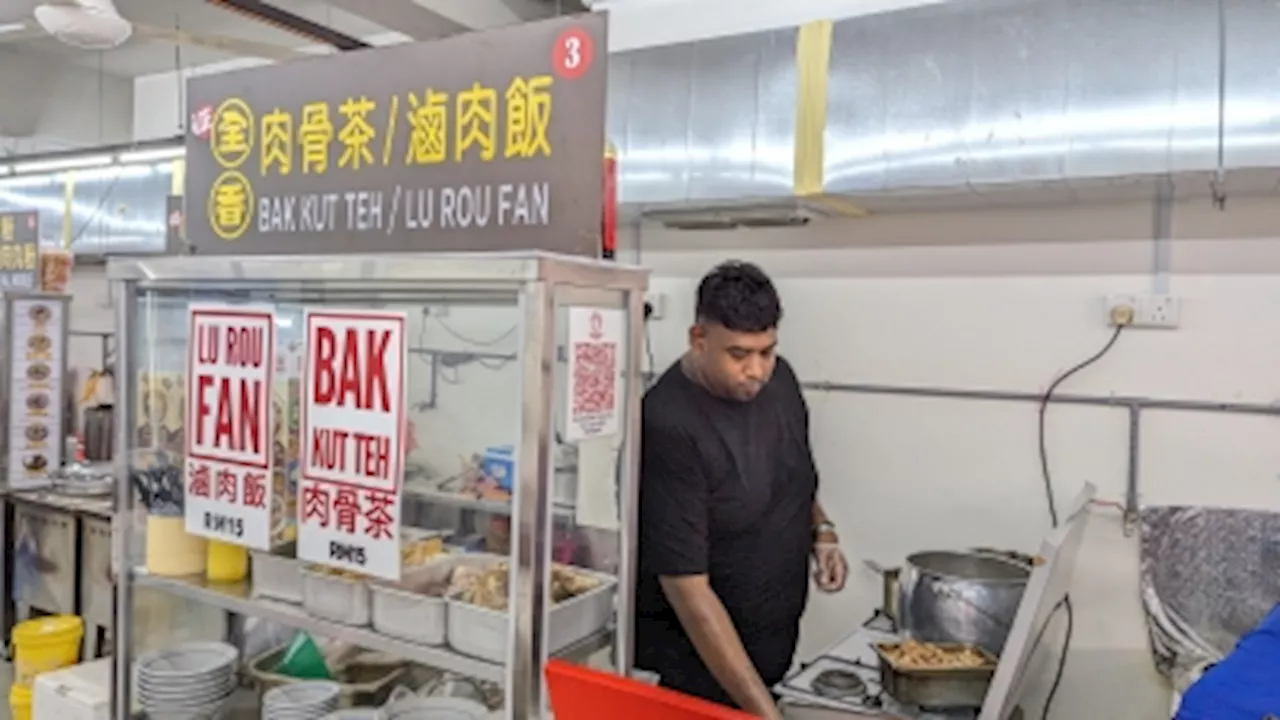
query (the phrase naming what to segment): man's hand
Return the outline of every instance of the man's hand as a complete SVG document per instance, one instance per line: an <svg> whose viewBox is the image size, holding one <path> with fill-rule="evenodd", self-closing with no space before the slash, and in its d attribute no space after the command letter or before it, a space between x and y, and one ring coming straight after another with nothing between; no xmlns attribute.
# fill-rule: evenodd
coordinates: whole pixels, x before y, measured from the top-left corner
<svg viewBox="0 0 1280 720"><path fill-rule="evenodd" d="M820 590L826 593L836 593L844 588L848 574L848 566L847 561L840 548L838 539L834 533L820 533L816 539L814 547L815 568L814 573L815 582Z"/></svg>

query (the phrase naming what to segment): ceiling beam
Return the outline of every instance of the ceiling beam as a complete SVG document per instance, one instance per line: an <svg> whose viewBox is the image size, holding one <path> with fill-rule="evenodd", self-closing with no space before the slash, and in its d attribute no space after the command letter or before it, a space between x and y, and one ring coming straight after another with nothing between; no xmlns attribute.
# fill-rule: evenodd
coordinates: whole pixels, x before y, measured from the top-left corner
<svg viewBox="0 0 1280 720"><path fill-rule="evenodd" d="M583 6L575 0L522 0L499 0L508 10L523 22L539 20L555 16L558 11L563 14L569 14L582 11Z"/></svg>
<svg viewBox="0 0 1280 720"><path fill-rule="evenodd" d="M331 5L338 9L363 18L389 30L401 33L419 41L440 38L467 31L471 29L410 0L330 0Z"/></svg>
<svg viewBox="0 0 1280 720"><path fill-rule="evenodd" d="M211 4L240 14L255 20L315 42L331 46L344 51L358 50L372 47L368 43L279 8L261 0L205 0Z"/></svg>

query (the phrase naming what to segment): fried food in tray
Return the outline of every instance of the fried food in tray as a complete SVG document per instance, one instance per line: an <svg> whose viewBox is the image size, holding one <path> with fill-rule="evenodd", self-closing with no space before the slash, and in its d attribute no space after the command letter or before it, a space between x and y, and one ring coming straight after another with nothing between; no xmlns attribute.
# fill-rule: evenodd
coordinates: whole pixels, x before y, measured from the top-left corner
<svg viewBox="0 0 1280 720"><path fill-rule="evenodd" d="M944 644L924 642L909 639L899 643L881 643L876 646L882 658L897 670L908 671L970 670L995 667L996 660L976 647L958 644Z"/></svg>
<svg viewBox="0 0 1280 720"><path fill-rule="evenodd" d="M451 579L449 594L459 600L493 610L506 611L508 601L509 563L501 560L486 568L461 565L454 569ZM568 566L557 564L552 566L550 591L553 604L558 604L575 597L583 595L599 587L601 583L600 579Z"/></svg>

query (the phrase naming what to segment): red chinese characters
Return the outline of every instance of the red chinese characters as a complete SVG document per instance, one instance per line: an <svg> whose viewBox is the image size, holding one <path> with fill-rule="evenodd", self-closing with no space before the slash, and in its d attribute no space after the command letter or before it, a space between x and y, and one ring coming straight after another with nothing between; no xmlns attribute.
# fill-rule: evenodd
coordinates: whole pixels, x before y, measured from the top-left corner
<svg viewBox="0 0 1280 720"><path fill-rule="evenodd" d="M307 312L301 427L300 473L303 484L303 509L299 530L299 557L308 561L350 568L374 576L398 580L400 571L399 534L401 485L409 426L405 410L405 317L403 313L330 310Z"/></svg>
<svg viewBox="0 0 1280 720"><path fill-rule="evenodd" d="M273 445L270 437L274 410L270 395L275 363L275 316L270 309L193 304L189 310L186 385L186 415L184 447L188 461L186 471L185 527L189 533L264 549L270 548Z"/></svg>
<svg viewBox="0 0 1280 720"><path fill-rule="evenodd" d="M188 462L188 480L187 495L196 497L209 498L211 494L211 473L208 463Z"/></svg>

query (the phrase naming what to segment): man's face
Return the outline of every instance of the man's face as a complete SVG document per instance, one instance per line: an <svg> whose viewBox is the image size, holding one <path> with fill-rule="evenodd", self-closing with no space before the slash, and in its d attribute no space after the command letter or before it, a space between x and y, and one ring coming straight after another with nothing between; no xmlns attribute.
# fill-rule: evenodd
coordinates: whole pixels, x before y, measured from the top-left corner
<svg viewBox="0 0 1280 720"><path fill-rule="evenodd" d="M770 379L776 364L777 330L773 329L757 333L735 332L713 322L698 322L690 329L690 345L703 379L714 393L730 399L745 402L753 399Z"/></svg>

